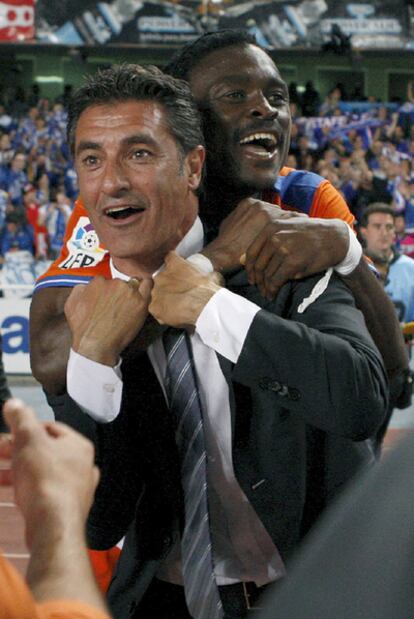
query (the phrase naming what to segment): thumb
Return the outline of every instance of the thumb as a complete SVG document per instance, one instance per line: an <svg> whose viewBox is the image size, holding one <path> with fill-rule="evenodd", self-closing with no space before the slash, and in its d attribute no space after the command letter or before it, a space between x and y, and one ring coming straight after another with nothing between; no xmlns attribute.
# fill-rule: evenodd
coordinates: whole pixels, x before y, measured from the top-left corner
<svg viewBox="0 0 414 619"><path fill-rule="evenodd" d="M149 301L154 283L154 281L150 278L144 278L140 283L139 288L139 292L145 301Z"/></svg>
<svg viewBox="0 0 414 619"><path fill-rule="evenodd" d="M171 272L179 272L180 268L190 269L194 270L196 268L188 261L179 255L174 251L170 251L167 255L165 259L165 270Z"/></svg>
<svg viewBox="0 0 414 619"><path fill-rule="evenodd" d="M169 251L165 257L164 261L165 265L174 264L179 258L175 251Z"/></svg>

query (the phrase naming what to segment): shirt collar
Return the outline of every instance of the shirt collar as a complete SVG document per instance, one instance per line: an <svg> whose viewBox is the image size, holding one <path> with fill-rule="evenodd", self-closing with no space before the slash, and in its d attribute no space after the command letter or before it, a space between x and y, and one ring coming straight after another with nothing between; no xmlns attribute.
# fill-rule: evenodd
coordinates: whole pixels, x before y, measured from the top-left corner
<svg viewBox="0 0 414 619"><path fill-rule="evenodd" d="M181 257L186 258L193 254L197 253L203 248L204 237L203 226L199 217L197 217L190 229L179 243L175 249L176 253ZM112 278L116 278L128 281L130 277L121 272L115 267L111 257L110 262L110 267ZM153 275L154 277L162 267L159 268Z"/></svg>

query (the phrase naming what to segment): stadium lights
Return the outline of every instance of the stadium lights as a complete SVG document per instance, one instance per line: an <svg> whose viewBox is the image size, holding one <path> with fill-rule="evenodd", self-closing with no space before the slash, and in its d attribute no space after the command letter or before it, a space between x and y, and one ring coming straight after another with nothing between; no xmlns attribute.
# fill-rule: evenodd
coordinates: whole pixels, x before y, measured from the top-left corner
<svg viewBox="0 0 414 619"><path fill-rule="evenodd" d="M47 76L40 75L35 77L35 82L40 83L46 84L47 83L63 83L64 79L62 77L53 75Z"/></svg>

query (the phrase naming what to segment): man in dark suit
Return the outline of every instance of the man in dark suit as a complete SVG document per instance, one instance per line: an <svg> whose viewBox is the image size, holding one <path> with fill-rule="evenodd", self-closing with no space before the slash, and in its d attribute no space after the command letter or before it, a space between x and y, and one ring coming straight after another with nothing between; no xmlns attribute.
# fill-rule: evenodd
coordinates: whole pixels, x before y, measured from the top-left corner
<svg viewBox="0 0 414 619"><path fill-rule="evenodd" d="M102 478L89 521L89 540L94 548L110 548L129 530L109 596L115 616L205 617L186 609L179 541L183 522L183 490L173 419L163 398L168 360L160 338L156 339L146 354L129 348L118 368L121 352L133 341L150 311L159 322L188 330L203 413L214 577L224 609L219 617L245 617L265 586L284 575L284 563L321 510L357 468L372 457L368 439L381 421L386 407L387 387L382 361L347 288L331 270L283 286L275 301L264 298L239 268L226 281L226 289L217 280L208 257L202 254L203 232L197 216L197 193L204 159L203 138L197 130L197 115L185 86L149 70L116 67L92 79L75 96L69 115L69 130L82 197L96 231L111 254L110 279L98 278L73 290L64 308L72 333L72 348L68 369L68 392L91 417L107 424L97 426L97 445ZM258 102L257 116L264 115L267 135L277 136L270 151L260 148L247 149L242 172L268 178L282 165L287 148L287 136L280 128L289 116L287 99ZM285 88L276 72L270 79L277 93ZM229 216L225 225L233 232L237 222ZM265 72L272 73L270 60L261 59Z"/></svg>

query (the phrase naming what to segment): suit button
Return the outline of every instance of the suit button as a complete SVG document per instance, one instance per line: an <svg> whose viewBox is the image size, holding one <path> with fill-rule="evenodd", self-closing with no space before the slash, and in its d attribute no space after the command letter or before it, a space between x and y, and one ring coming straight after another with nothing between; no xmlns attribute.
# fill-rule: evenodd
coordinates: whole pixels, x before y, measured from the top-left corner
<svg viewBox="0 0 414 619"><path fill-rule="evenodd" d="M289 397L292 401L296 401L300 400L301 396L301 395L298 389L294 388L291 388L289 391Z"/></svg>
<svg viewBox="0 0 414 619"><path fill-rule="evenodd" d="M282 396L280 397L285 397L289 395L289 390L287 386L285 385L280 385L280 388L276 391L278 391L278 395Z"/></svg>
<svg viewBox="0 0 414 619"><path fill-rule="evenodd" d="M264 377L259 380L259 387L263 390L268 390L269 379L265 377Z"/></svg>
<svg viewBox="0 0 414 619"><path fill-rule="evenodd" d="M264 378L260 379L259 384L260 388L264 390L270 390L276 392L280 392L282 389L282 385L277 381L271 379L267 377L262 377Z"/></svg>

